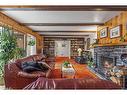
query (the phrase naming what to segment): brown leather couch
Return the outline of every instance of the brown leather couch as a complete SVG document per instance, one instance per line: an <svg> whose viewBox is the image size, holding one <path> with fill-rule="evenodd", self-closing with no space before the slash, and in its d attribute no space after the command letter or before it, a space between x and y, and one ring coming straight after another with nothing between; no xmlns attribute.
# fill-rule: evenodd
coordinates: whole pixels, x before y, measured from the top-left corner
<svg viewBox="0 0 127 95"><path fill-rule="evenodd" d="M30 84L24 88L25 90L30 89L121 89L121 88L120 86L116 84L111 81L99 79L86 78L82 79L50 79L42 77L39 78L34 82Z"/></svg>
<svg viewBox="0 0 127 95"><path fill-rule="evenodd" d="M35 81L40 77L46 77L50 78L50 76L52 72L52 70L50 69L46 72L37 71L30 73L23 72L21 68L21 64L24 62L29 61L34 61L39 60L46 61L53 69L54 67L54 59L52 62L51 60L49 61L44 55L38 54L40 55L33 55L25 58L19 59L12 63L6 64L5 67L4 77L5 81L5 87L11 89L21 89L23 88L34 81Z"/></svg>

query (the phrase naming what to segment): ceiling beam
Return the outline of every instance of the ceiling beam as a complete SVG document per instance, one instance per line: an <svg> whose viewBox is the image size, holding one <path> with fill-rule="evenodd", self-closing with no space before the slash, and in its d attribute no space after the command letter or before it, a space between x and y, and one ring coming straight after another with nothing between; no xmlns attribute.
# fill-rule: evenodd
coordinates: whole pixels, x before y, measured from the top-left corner
<svg viewBox="0 0 127 95"><path fill-rule="evenodd" d="M80 33L96 33L96 31L72 31L68 30L70 31L33 31L35 32L42 33L40 32L45 33L49 32L47 33L51 32L53 33L56 32L61 32L70 33L70 32L74 33L72 32L77 33L75 32Z"/></svg>
<svg viewBox="0 0 127 95"><path fill-rule="evenodd" d="M98 25L104 25L104 23L22 23L23 26L85 26Z"/></svg>
<svg viewBox="0 0 127 95"><path fill-rule="evenodd" d="M0 11L126 11L127 9L127 5L1 5L0 7Z"/></svg>

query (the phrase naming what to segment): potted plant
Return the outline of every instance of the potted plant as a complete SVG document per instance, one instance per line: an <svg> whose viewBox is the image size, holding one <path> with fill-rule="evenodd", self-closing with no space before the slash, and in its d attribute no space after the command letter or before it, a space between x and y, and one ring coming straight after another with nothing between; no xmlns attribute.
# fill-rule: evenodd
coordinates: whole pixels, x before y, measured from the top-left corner
<svg viewBox="0 0 127 95"><path fill-rule="evenodd" d="M14 59L18 59L26 56L25 51L23 48L17 47L16 46L14 57Z"/></svg>
<svg viewBox="0 0 127 95"><path fill-rule="evenodd" d="M88 54L88 58L87 61L88 59L87 64L89 67L94 67L94 65L95 65L93 61L92 54L90 51Z"/></svg>
<svg viewBox="0 0 127 95"><path fill-rule="evenodd" d="M87 63L88 66L90 67L94 67L94 62L89 60Z"/></svg>
<svg viewBox="0 0 127 95"><path fill-rule="evenodd" d="M68 68L70 64L69 61L65 61L63 64L65 68Z"/></svg>
<svg viewBox="0 0 127 95"><path fill-rule="evenodd" d="M4 70L4 65L8 63L9 61L13 59L15 54L15 50L17 46L16 36L14 34L11 28L7 27L3 27L1 31L0 32L0 78L3 78Z"/></svg>
<svg viewBox="0 0 127 95"><path fill-rule="evenodd" d="M28 43L29 46L34 46L35 44L35 40L31 38L29 42Z"/></svg>

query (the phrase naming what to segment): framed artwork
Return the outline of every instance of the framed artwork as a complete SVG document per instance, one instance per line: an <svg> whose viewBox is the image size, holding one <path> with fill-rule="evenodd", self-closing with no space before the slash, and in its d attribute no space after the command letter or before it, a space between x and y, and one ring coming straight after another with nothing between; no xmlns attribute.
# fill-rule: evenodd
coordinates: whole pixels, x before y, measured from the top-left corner
<svg viewBox="0 0 127 95"><path fill-rule="evenodd" d="M121 34L121 25L119 25L111 29L110 30L110 38L115 38L120 36Z"/></svg>
<svg viewBox="0 0 127 95"><path fill-rule="evenodd" d="M100 38L103 38L108 36L108 27L101 29L100 32Z"/></svg>

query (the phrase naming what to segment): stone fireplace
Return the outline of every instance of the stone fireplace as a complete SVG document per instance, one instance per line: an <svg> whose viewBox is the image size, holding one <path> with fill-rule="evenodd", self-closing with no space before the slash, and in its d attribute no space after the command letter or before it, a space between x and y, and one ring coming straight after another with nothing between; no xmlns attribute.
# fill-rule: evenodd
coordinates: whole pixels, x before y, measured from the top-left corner
<svg viewBox="0 0 127 95"><path fill-rule="evenodd" d="M95 47L94 50L94 63L96 64L95 71L99 73L101 75L106 78L108 78L108 69L114 67L114 66L118 66L127 65L127 64L124 63L121 59L121 55L123 54L127 54L127 46L104 46L100 47Z"/></svg>
<svg viewBox="0 0 127 95"><path fill-rule="evenodd" d="M102 55L99 59L100 61L101 62L97 65L97 69L100 74L105 77L108 78L108 71L109 69L114 67L115 65L116 67L116 57L114 57Z"/></svg>

